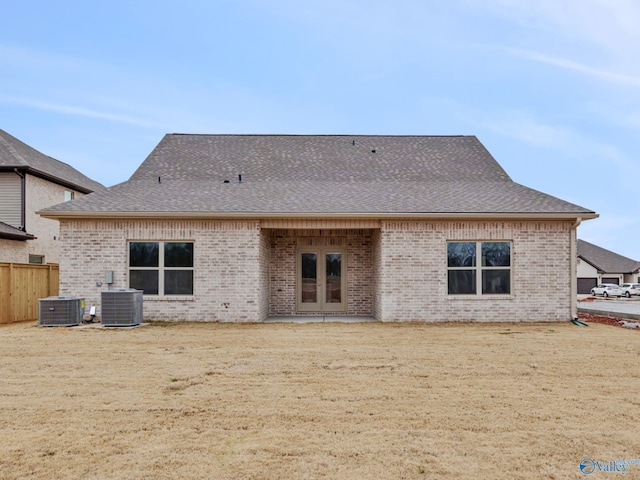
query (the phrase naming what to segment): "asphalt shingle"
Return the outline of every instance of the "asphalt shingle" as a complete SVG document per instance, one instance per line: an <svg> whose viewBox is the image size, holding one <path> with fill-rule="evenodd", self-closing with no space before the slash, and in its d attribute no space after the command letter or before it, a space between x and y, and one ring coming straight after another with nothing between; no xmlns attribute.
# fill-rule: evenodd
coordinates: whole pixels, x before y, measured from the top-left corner
<svg viewBox="0 0 640 480"><path fill-rule="evenodd" d="M425 214L547 214L594 215L594 212L515 183L476 138L471 136L231 135L193 135L167 134L127 182L64 204L45 209L46 214L69 213L170 213L283 215L292 214Z"/></svg>
<svg viewBox="0 0 640 480"><path fill-rule="evenodd" d="M578 256L592 265L603 273L630 273L638 271L640 267L640 262L620 255L616 253L585 241L583 240L578 240L577 245L577 250Z"/></svg>
<svg viewBox="0 0 640 480"><path fill-rule="evenodd" d="M87 193L104 189L103 185L89 178L69 165L46 155L33 148L4 131L0 129L0 168L12 168L26 169L35 175L42 175L74 187L79 191Z"/></svg>
<svg viewBox="0 0 640 480"><path fill-rule="evenodd" d="M37 238L34 235L27 233L19 229L7 224L3 222L0 222L0 238L15 240L29 240Z"/></svg>

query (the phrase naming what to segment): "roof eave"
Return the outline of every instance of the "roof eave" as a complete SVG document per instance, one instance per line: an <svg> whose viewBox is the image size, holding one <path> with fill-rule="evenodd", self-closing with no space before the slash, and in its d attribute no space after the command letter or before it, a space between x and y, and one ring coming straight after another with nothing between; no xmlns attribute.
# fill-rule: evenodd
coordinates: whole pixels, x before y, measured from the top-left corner
<svg viewBox="0 0 640 480"><path fill-rule="evenodd" d="M38 238L30 234L14 234L3 232L5 233L0 233L0 239L10 240L17 241L25 241L34 240Z"/></svg>
<svg viewBox="0 0 640 480"><path fill-rule="evenodd" d="M0 169L2 171L12 172L16 170L51 182L59 185L79 192L85 194L93 193L95 190L75 183L47 173L29 166L30 167L20 166L5 166Z"/></svg>
<svg viewBox="0 0 640 480"><path fill-rule="evenodd" d="M478 212L443 212L439 213L417 212L356 212L348 213L304 212L300 213L282 212L270 212L266 213L254 212L99 212L69 211L63 212L40 211L35 212L44 218L55 219L149 219L153 218L172 219L274 219L278 218L299 219L317 219L324 218L347 219L414 219L418 220L433 219L496 219L505 220L509 219L550 220L588 220L597 218L599 215L593 212L539 213L529 213L507 212L500 213Z"/></svg>
<svg viewBox="0 0 640 480"><path fill-rule="evenodd" d="M597 265L583 255L578 255L578 258L582 259L583 261L597 270L598 270L599 273L603 273L604 271Z"/></svg>

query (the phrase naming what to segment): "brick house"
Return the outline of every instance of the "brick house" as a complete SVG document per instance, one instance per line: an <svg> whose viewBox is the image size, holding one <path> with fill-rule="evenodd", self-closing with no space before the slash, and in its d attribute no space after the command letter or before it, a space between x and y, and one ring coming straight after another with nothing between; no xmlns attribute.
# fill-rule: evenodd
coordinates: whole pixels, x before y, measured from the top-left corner
<svg viewBox="0 0 640 480"><path fill-rule="evenodd" d="M625 283L640 283L640 262L618 254L583 240L577 240L577 294L589 294L592 288L599 284L604 283L620 284Z"/></svg>
<svg viewBox="0 0 640 480"><path fill-rule="evenodd" d="M0 129L0 262L31 263L60 263L59 225L57 221L39 216L35 212L41 209L106 188L100 184L90 179L69 165L43 154Z"/></svg>
<svg viewBox="0 0 640 480"><path fill-rule="evenodd" d="M62 240L61 293L81 296L98 308L102 289L128 286L144 290L144 310L146 319L253 322L276 316L314 315L371 316L380 321L565 321L576 316L576 230L581 221L598 217L594 212L515 183L474 136L244 135L198 135L167 134L126 183L39 212L45 217L59 220Z"/></svg>

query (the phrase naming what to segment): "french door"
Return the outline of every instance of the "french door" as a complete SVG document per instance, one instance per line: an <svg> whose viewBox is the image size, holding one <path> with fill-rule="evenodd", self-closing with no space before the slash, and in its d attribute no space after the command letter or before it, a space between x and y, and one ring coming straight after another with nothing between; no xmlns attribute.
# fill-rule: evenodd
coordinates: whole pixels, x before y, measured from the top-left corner
<svg viewBox="0 0 640 480"><path fill-rule="evenodd" d="M331 247L299 247L297 254L296 269L296 293L297 299L296 304L298 312L337 312L346 311L346 266L344 249Z"/></svg>

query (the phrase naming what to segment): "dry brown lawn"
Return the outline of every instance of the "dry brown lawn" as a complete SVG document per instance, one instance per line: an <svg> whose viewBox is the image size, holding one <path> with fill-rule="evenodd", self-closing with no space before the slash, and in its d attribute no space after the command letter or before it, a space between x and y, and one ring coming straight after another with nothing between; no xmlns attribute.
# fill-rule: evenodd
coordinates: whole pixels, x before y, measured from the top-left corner
<svg viewBox="0 0 640 480"><path fill-rule="evenodd" d="M375 324L186 324L154 325L133 329L76 328L45 328L27 324L0 327L0 478L77 479L397 479L457 478L483 479L584 478L578 464L585 456L600 461L640 458L640 332L596 324L585 328L567 324ZM631 465L623 478L640 478L640 465ZM619 478L617 473L600 473L586 478Z"/></svg>

